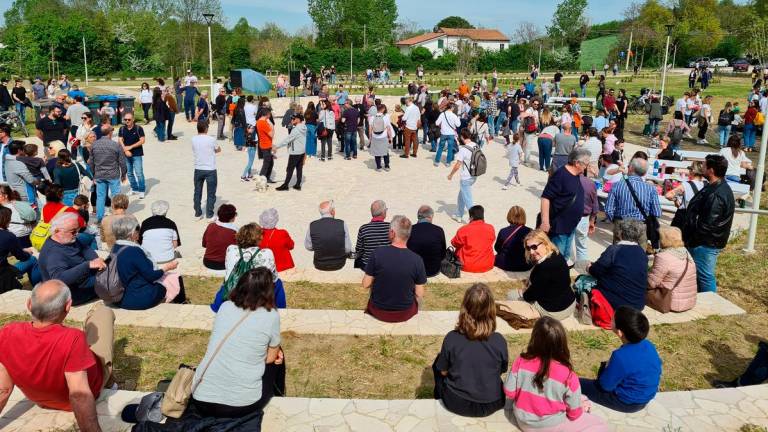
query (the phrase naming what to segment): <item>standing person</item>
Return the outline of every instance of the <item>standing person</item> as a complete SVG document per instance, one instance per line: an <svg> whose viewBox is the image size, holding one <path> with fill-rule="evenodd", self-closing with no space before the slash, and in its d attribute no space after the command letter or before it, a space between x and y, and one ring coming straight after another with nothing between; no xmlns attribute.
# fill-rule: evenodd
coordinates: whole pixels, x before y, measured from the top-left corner
<svg viewBox="0 0 768 432"><path fill-rule="evenodd" d="M563 77L563 73L559 70L558 69L554 75L555 94L559 96L561 88L561 81Z"/></svg>
<svg viewBox="0 0 768 432"><path fill-rule="evenodd" d="M301 191L302 172L304 161L306 156L305 152L306 140L306 129L302 113L295 113L292 117L292 128L289 136L284 139L270 150L274 155L280 147L288 147L289 157L286 169L286 176L283 184L275 189L278 191L287 191L294 171L295 170L297 175L297 179L293 189Z"/></svg>
<svg viewBox="0 0 768 432"><path fill-rule="evenodd" d="M590 179L586 173L580 176L581 185L584 191L584 204L582 216L576 228L574 239L576 257L574 262L584 261L588 260L587 241L588 237L595 233L597 216L600 209L595 182Z"/></svg>
<svg viewBox="0 0 768 432"><path fill-rule="evenodd" d="M570 154L576 147L578 143L577 139L571 132L572 128L570 123L564 123L562 126L562 132L556 134L554 138L554 145L555 149L552 164L553 171L557 171L561 167L566 165Z"/></svg>
<svg viewBox="0 0 768 432"><path fill-rule="evenodd" d="M725 180L725 176L728 168L728 162L722 155L708 155L705 160L705 176L709 183L689 201L686 207L685 222L682 229L686 246L693 257L696 264L698 292L715 292L717 288L715 270L718 256L720 252L726 245L730 234L735 208L735 202L732 190Z"/></svg>
<svg viewBox="0 0 768 432"><path fill-rule="evenodd" d="M539 228L547 233L567 262L570 257L571 244L578 224L583 214L585 193L581 183L580 177L583 171L590 165L590 155L588 151L577 148L569 154L568 163L554 172L547 182L541 197L541 223Z"/></svg>
<svg viewBox="0 0 768 432"><path fill-rule="evenodd" d="M216 197L217 183L216 154L221 152L221 148L216 142L215 138L207 135L209 125L205 122L197 122L197 135L193 137L191 141L194 158L194 174L193 178L194 190L193 196L194 216L199 219L203 219L203 213L201 205L203 183L206 183L207 198L206 201L206 212L205 217L213 220Z"/></svg>
<svg viewBox="0 0 768 432"><path fill-rule="evenodd" d="M127 175L131 188L131 195L138 195L140 199L144 199L146 190L145 179L143 169L143 146L145 142L145 136L143 128L134 123L134 113L126 113L123 118L125 125L120 128L118 134L118 141L122 147L126 157Z"/></svg>
<svg viewBox="0 0 768 432"><path fill-rule="evenodd" d="M733 122L734 118L734 113L732 110L732 104L730 101L725 103L724 109L719 112L718 119L718 126L719 142L720 148L724 148L728 144L731 131L731 126Z"/></svg>
<svg viewBox="0 0 768 432"><path fill-rule="evenodd" d="M88 164L93 175L96 189L96 213L97 223L101 223L105 212L105 202L108 195L112 197L120 193L121 184L126 182L127 171L126 156L121 145L112 139L113 129L111 125L105 124L102 128L103 136L94 142L90 151L90 157Z"/></svg>
<svg viewBox="0 0 768 432"><path fill-rule="evenodd" d="M501 190L507 190L512 184L513 186L512 180L516 180L515 186L520 186L521 184L519 178L519 166L524 154L522 147L520 144L519 134L515 133L513 136L512 142L506 145L506 157L509 161L510 171L508 176Z"/></svg>
<svg viewBox="0 0 768 432"><path fill-rule="evenodd" d="M627 117L628 113L629 102L626 96L626 89L619 89L617 98L616 99L616 118L617 126L623 133L625 125L625 121Z"/></svg>
<svg viewBox="0 0 768 432"><path fill-rule="evenodd" d="M227 108L227 100L226 89L220 85L218 91L218 93L215 97L213 108L213 116L216 117L218 123L217 134L217 140L226 140L227 138L224 132L226 120Z"/></svg>
<svg viewBox="0 0 768 432"><path fill-rule="evenodd" d="M321 131L320 141L321 145L320 159L322 162L325 158L327 153L330 159L333 153L332 141L335 130L335 116L332 108L330 104L327 100L320 100L318 103L318 125L323 125L319 127Z"/></svg>
<svg viewBox="0 0 768 432"><path fill-rule="evenodd" d="M754 145L755 147L757 125L756 127L755 122L758 111L758 101L750 101L744 117L744 139L745 151L750 152L754 151Z"/></svg>
<svg viewBox="0 0 768 432"><path fill-rule="evenodd" d="M209 122L210 108L208 101L208 91L203 91L200 96L196 105L193 121L197 122L202 121Z"/></svg>
<svg viewBox="0 0 768 432"><path fill-rule="evenodd" d="M381 164L382 158L384 162L384 171L390 171L390 159L388 151L393 141L394 133L391 122L386 117L387 107L383 104L379 104L377 113L370 122L369 130L370 144L370 153L374 157L376 164L376 172L382 169Z"/></svg>
<svg viewBox="0 0 768 432"><path fill-rule="evenodd" d="M443 149L446 148L447 152L446 161L446 165L450 165L453 161L454 157L454 152L457 145L458 134L457 130L460 126L461 122L457 115L453 112L453 103L449 102L445 110L439 116L435 123L440 129L440 138L434 161L434 166L438 166L441 159Z"/></svg>
<svg viewBox="0 0 768 432"><path fill-rule="evenodd" d="M246 133L255 134L255 124L249 126L247 123L247 118L245 112L245 106L246 102L245 98L240 97L235 104L231 121L233 142L237 151L241 151L246 144ZM255 148L253 154L248 156L250 162L247 166L248 172L245 177L250 176L250 167L255 157ZM249 132L248 128L253 128L253 131Z"/></svg>
<svg viewBox="0 0 768 432"><path fill-rule="evenodd" d="M461 139L463 144L460 148L455 162L452 169L447 178L450 181L457 171L460 171L460 188L457 200L457 213L451 218L460 223L464 223L463 216L465 209L469 209L474 206L472 194L472 187L478 178L471 175L469 168L474 151L479 146L471 140L471 133L465 128L461 133Z"/></svg>
<svg viewBox="0 0 768 432"><path fill-rule="evenodd" d="M36 136L42 140L44 147L47 148L52 141L60 141L63 143L67 142L68 128L67 123L63 117L64 110L59 106L55 104L51 106L49 114L38 119L36 123Z"/></svg>
<svg viewBox="0 0 768 432"><path fill-rule="evenodd" d="M272 151L272 146L274 135L274 127L269 120L270 114L267 109L263 109L259 114L259 118L256 122L256 129L258 136L258 145L260 158L264 160L259 175L265 177L268 183L277 183L271 179L274 162L274 155Z"/></svg>
<svg viewBox="0 0 768 432"><path fill-rule="evenodd" d="M184 108L185 116L188 122L193 122L195 117L196 104L195 100L195 96L200 94L199 90L196 87L196 81L188 83L183 89L184 97Z"/></svg>
<svg viewBox="0 0 768 432"><path fill-rule="evenodd" d="M83 98L80 96L76 96L74 99L74 103L70 105L67 109L64 119L70 122L70 134L73 138L77 136L77 132L79 128L83 123L83 116L86 112L90 112L90 109L83 105Z"/></svg>
<svg viewBox="0 0 768 432"><path fill-rule="evenodd" d="M166 123L172 114L170 112L162 95L162 91L158 88L153 89L153 100L152 105L153 111L153 115L156 125L154 130L159 142L164 142L166 137Z"/></svg>
<svg viewBox="0 0 768 432"><path fill-rule="evenodd" d="M586 98L587 90L587 85L590 80L590 79L586 72L583 72L580 77L579 79L579 83L581 91L581 96L582 98Z"/></svg>
<svg viewBox="0 0 768 432"><path fill-rule="evenodd" d="M353 155L357 155L357 145L356 140L358 133L358 127L360 116L359 110L353 107L351 99L347 98L345 101L341 120L344 133L344 144L343 148L345 156ZM361 134L361 139L363 138L363 134Z"/></svg>
<svg viewBox="0 0 768 432"><path fill-rule="evenodd" d="M708 141L706 139L706 135L708 127L712 120L712 111L711 106L712 96L706 96L704 99L698 114L698 139L697 144L708 144Z"/></svg>
<svg viewBox="0 0 768 432"><path fill-rule="evenodd" d="M319 113L315 108L315 104L311 101L308 103L303 115L305 125L307 129L306 136L305 150L308 156L313 157L317 155L317 130L319 119ZM332 159L332 152L328 156L328 160Z"/></svg>
<svg viewBox="0 0 768 432"><path fill-rule="evenodd" d="M176 114L180 112L179 111L177 104L178 99L174 97L172 93L168 91L162 92L162 99L167 109L167 122L166 133L165 135L168 140L176 140L179 138L172 134Z"/></svg>
<svg viewBox="0 0 768 432"><path fill-rule="evenodd" d="M22 124L26 124L26 105L27 101L26 90L21 79L16 79L15 83L10 95L16 111ZM5 90L5 94L7 95L7 90Z"/></svg>
<svg viewBox="0 0 768 432"><path fill-rule="evenodd" d="M139 101L141 105L144 114L145 124L149 124L150 120L149 110L152 106L153 99L153 95L148 83L144 82L141 85L139 96Z"/></svg>
<svg viewBox="0 0 768 432"><path fill-rule="evenodd" d="M402 120L404 124L403 132L404 150L404 154L399 157L404 158L408 158L410 153L410 157L416 157L418 148L418 132L421 115L419 107L414 104L412 96L411 97L406 98L406 107Z"/></svg>

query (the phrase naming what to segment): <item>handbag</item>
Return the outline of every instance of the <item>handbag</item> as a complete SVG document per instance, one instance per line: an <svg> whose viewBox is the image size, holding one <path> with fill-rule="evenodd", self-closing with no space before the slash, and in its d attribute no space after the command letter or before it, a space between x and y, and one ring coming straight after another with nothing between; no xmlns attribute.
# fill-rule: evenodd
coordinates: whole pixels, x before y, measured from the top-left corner
<svg viewBox="0 0 768 432"><path fill-rule="evenodd" d="M78 193L84 195L89 196L91 193L93 182L89 177L82 175L79 169L78 163L74 161L74 165L78 174L79 180Z"/></svg>
<svg viewBox="0 0 768 432"><path fill-rule="evenodd" d="M659 249L660 239L659 230L660 226L657 217L646 213L637 196L628 178L625 175L624 179L636 205L645 220L647 241L650 241L653 248L655 250ZM639 245L644 248L647 245Z"/></svg>
<svg viewBox="0 0 768 432"><path fill-rule="evenodd" d="M526 319L515 313L511 309L509 305L512 301L496 301L495 303L497 316L505 321L514 329L525 329L532 328L537 320L538 319Z"/></svg>
<svg viewBox="0 0 768 432"><path fill-rule="evenodd" d="M647 290L646 297L646 305L662 313L667 313L671 311L672 293L680 284L688 271L690 261L689 259L690 255L686 252L686 262L684 270L673 287L672 289L658 288Z"/></svg>
<svg viewBox="0 0 768 432"><path fill-rule="evenodd" d="M461 274L461 270L463 265L456 254L454 247L448 247L446 250L445 257L441 261L440 268L440 272L450 279L460 278Z"/></svg>
<svg viewBox="0 0 768 432"><path fill-rule="evenodd" d="M217 346L210 359L201 373L198 381L194 382L195 369L189 366L182 364L173 378L163 397L161 408L163 415L173 418L180 418L186 409L189 401L197 387L200 385L209 366L213 362L223 345L234 332L252 313L252 311L243 315L240 319L228 332Z"/></svg>

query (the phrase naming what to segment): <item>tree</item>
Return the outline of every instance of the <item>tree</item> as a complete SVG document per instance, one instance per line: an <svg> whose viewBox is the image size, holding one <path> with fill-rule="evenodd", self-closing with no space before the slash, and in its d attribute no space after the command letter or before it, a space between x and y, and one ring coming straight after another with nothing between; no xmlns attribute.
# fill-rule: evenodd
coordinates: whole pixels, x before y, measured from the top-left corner
<svg viewBox="0 0 768 432"><path fill-rule="evenodd" d="M716 0L677 0L675 11L675 22L666 22L675 24L673 36L680 47L679 53L686 57L696 57L708 54L713 48L717 46L724 36L719 19L716 14L717 6Z"/></svg>
<svg viewBox="0 0 768 432"><path fill-rule="evenodd" d="M308 12L317 29L317 42L319 46L326 47L349 48L350 44L360 47L368 43L375 43L392 42L395 25L398 17L397 6L394 0L308 0Z"/></svg>
<svg viewBox="0 0 768 432"><path fill-rule="evenodd" d="M542 35L537 25L529 21L521 21L514 33L512 37L513 42L520 44L530 43L542 37Z"/></svg>
<svg viewBox="0 0 768 432"><path fill-rule="evenodd" d="M467 20L461 17L457 16L450 16L443 19L436 24L435 29L438 29L442 27L447 28L454 28L471 29L476 28L467 21Z"/></svg>
<svg viewBox="0 0 768 432"><path fill-rule="evenodd" d="M416 47L410 51L410 57L413 62L419 64L425 63L432 59L433 55L431 51L424 47Z"/></svg>
<svg viewBox="0 0 768 432"><path fill-rule="evenodd" d="M587 19L585 15L585 10L588 4L588 0L563 0L557 7L552 20L552 25L547 27L547 31L550 37L561 44L568 47L571 52L577 52L581 43L585 38L589 30Z"/></svg>

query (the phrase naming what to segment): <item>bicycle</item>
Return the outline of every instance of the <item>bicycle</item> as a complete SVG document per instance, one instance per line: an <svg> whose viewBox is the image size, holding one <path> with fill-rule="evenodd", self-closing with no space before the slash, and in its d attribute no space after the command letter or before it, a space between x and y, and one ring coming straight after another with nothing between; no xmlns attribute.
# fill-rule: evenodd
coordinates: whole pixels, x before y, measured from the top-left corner
<svg viewBox="0 0 768 432"><path fill-rule="evenodd" d="M29 137L29 133L24 122L22 122L17 112L15 111L6 111L0 113L0 124L5 124L10 126L12 132L19 132L23 133L25 137Z"/></svg>

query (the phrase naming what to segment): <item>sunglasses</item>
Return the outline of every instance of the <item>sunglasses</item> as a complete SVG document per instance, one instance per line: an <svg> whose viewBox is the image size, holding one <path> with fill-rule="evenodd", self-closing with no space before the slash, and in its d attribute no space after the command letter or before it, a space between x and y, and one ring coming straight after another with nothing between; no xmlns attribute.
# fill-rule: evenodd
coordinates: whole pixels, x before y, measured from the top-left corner
<svg viewBox="0 0 768 432"><path fill-rule="evenodd" d="M85 120L89 118L84 116L80 118L83 120Z"/></svg>
<svg viewBox="0 0 768 432"><path fill-rule="evenodd" d="M542 243L539 243L531 245L526 245L525 248L529 251L533 251L537 250L537 249L541 244Z"/></svg>

